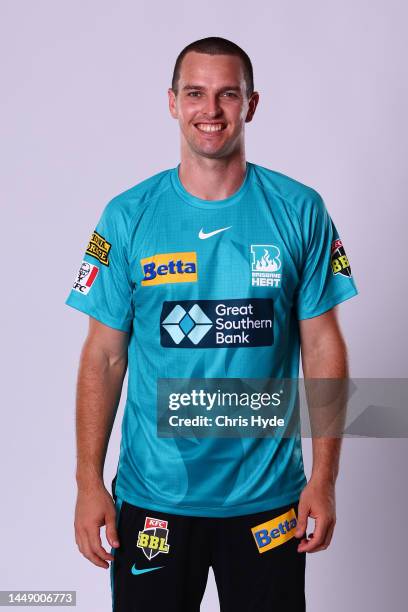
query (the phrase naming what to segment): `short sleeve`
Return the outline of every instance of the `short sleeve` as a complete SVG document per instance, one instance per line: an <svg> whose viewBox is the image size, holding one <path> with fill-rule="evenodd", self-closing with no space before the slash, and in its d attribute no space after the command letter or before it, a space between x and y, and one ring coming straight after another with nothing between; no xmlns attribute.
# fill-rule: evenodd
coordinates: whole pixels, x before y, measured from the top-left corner
<svg viewBox="0 0 408 612"><path fill-rule="evenodd" d="M335 225L328 212L320 195L315 192L316 196L311 207L303 218L303 223L305 251L299 285L297 289L295 301L298 319L305 319L314 317L322 314L336 305L358 294L357 288L351 270L351 266L343 245Z"/></svg>
<svg viewBox="0 0 408 612"><path fill-rule="evenodd" d="M91 316L106 325L124 332L130 331L133 319L132 288L127 253L127 239L128 233L126 219L117 202L113 199L105 208L95 229L92 233L71 290L64 303Z"/></svg>

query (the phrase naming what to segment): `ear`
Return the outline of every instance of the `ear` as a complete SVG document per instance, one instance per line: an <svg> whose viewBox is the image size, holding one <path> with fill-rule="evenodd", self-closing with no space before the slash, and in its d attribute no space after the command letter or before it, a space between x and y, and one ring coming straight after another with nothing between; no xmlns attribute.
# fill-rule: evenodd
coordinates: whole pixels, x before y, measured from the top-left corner
<svg viewBox="0 0 408 612"><path fill-rule="evenodd" d="M259 93L255 90L250 97L249 100L249 106L245 121L246 122L250 122L252 119L255 113L259 100Z"/></svg>
<svg viewBox="0 0 408 612"><path fill-rule="evenodd" d="M178 118L177 106L177 102L176 95L172 88L168 88L168 100L170 113L173 118L176 119Z"/></svg>

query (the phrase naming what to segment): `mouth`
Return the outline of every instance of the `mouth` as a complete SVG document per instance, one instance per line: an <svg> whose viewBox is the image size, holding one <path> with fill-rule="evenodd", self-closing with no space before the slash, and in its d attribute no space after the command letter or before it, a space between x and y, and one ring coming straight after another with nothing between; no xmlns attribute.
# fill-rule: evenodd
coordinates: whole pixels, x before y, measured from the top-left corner
<svg viewBox="0 0 408 612"><path fill-rule="evenodd" d="M203 123L197 123L193 125L200 131L206 134L212 134L220 132L226 129L226 124L222 122L215 122L211 123L205 122L201 122Z"/></svg>

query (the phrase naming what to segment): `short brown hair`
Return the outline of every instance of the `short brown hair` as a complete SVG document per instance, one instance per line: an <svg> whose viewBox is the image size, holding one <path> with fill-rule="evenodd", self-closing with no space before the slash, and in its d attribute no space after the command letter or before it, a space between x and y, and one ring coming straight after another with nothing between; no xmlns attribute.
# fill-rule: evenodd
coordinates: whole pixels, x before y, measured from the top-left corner
<svg viewBox="0 0 408 612"><path fill-rule="evenodd" d="M243 66L244 76L246 83L246 90L248 98L252 94L254 90L253 69L251 61L249 57L244 50L233 42L221 37L207 37L191 43L182 50L178 56L174 68L172 80L172 88L177 96L178 90L178 84L182 61L187 53L191 51L212 55L231 55L240 57Z"/></svg>

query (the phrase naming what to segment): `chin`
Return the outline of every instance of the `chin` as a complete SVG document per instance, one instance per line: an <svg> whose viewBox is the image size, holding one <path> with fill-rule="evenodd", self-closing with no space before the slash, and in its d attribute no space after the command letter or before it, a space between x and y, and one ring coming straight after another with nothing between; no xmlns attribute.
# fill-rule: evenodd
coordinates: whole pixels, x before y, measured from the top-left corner
<svg viewBox="0 0 408 612"><path fill-rule="evenodd" d="M225 143L220 144L217 146L202 146L202 143L191 143L191 148L199 154L208 157L213 157L215 158L223 155L227 148Z"/></svg>
<svg viewBox="0 0 408 612"><path fill-rule="evenodd" d="M203 149L195 148L196 153L200 155L209 159L218 159L224 156L225 156L225 152L223 149L213 150L207 150Z"/></svg>

